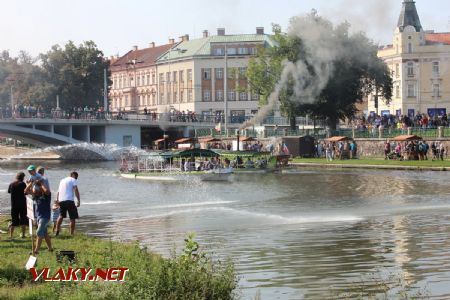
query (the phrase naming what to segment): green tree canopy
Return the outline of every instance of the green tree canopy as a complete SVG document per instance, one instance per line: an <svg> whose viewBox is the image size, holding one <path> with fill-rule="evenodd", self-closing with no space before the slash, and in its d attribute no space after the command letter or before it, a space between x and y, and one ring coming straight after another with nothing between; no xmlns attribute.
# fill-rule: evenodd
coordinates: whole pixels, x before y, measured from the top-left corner
<svg viewBox="0 0 450 300"><path fill-rule="evenodd" d="M103 106L104 69L109 69L109 61L105 59L102 53L93 41L87 41L77 46L71 40L63 48L58 45L53 46L50 51L35 58L23 51L19 53L18 57L11 57L8 51L0 52L0 105L9 107L11 90L11 85L15 86L13 90L15 103L24 104L30 104L48 109L56 107L56 95L60 95L60 106L64 109L88 106L92 107ZM108 87L112 84L108 70Z"/></svg>
<svg viewBox="0 0 450 300"><path fill-rule="evenodd" d="M260 105L272 105L279 101L281 112L291 120L291 125L295 128L295 117L308 114L316 118L324 119L331 128L335 128L338 120L353 117L357 111L355 104L362 102L367 95L376 91L385 99L390 100L392 96L392 80L390 72L387 66L377 55L377 47L362 31L351 35L349 23L343 23L335 26L327 20L319 16L314 11L310 14L292 18L290 24L288 32L284 34L278 25L273 26L273 38L276 43L276 47L259 49L256 57L250 60L247 74L250 84L251 91L260 95Z"/></svg>

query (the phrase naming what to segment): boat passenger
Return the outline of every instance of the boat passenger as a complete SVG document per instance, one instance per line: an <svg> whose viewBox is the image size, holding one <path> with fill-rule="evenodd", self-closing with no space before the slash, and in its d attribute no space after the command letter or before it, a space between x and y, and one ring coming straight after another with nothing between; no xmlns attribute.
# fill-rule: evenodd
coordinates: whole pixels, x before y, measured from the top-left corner
<svg viewBox="0 0 450 300"><path fill-rule="evenodd" d="M245 168L254 168L254 163L251 159L250 156L245 163Z"/></svg>
<svg viewBox="0 0 450 300"><path fill-rule="evenodd" d="M203 169L206 170L210 170L211 168L211 164L209 160L207 159L209 158L205 158L204 164L203 165Z"/></svg>
<svg viewBox="0 0 450 300"><path fill-rule="evenodd" d="M183 158L182 158L180 166L181 171L185 171L185 166L186 160Z"/></svg>
<svg viewBox="0 0 450 300"><path fill-rule="evenodd" d="M188 172L191 171L191 159L188 159L184 164L184 171Z"/></svg>

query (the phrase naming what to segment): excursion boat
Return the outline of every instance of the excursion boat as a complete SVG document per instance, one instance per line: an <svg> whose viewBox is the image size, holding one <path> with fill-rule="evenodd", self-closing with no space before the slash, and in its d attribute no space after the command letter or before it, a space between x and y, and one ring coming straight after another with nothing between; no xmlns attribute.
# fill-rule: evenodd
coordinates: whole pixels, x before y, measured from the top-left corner
<svg viewBox="0 0 450 300"><path fill-rule="evenodd" d="M137 154L131 153L124 153L121 158L120 172L122 177L132 179L136 179L162 181L176 181L187 180L190 178L197 178L203 181L227 181L233 172L233 168L230 167L228 160L221 160L216 152L204 149L188 149L190 150L168 151L157 151Z"/></svg>

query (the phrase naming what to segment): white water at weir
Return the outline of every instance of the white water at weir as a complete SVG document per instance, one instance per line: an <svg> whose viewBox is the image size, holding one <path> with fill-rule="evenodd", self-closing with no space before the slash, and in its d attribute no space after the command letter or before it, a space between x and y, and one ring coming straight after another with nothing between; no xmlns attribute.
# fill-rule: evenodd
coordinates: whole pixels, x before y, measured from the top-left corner
<svg viewBox="0 0 450 300"><path fill-rule="evenodd" d="M60 156L61 159L66 160L99 160L112 161L119 160L121 155L126 152L135 154L144 153L146 152L134 146L126 147L122 147L115 144L80 143L78 144L74 144L59 146L52 146L41 149L32 150L27 152L9 157L8 160L12 160L27 157L39 157L40 154L45 153L54 153Z"/></svg>

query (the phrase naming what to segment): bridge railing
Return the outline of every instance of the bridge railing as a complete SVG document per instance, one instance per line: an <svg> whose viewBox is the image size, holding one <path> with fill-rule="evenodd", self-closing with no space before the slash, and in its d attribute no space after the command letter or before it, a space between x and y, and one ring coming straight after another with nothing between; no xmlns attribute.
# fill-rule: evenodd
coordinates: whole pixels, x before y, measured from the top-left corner
<svg viewBox="0 0 450 300"><path fill-rule="evenodd" d="M54 110L48 113L39 111L19 113L15 111L12 115L9 111L4 111L0 110L0 119L57 119L94 120L128 120L135 121L158 122L170 122L193 123L195 122L207 124L213 124L224 123L224 115L216 115L188 113L154 113L156 112L140 113L118 112L107 113L100 111L72 111ZM269 116L254 125L260 125L289 126L290 122L288 118ZM296 117L296 124L299 126L310 126L323 127L322 122L302 117ZM228 117L228 124L241 124L253 118L253 115L232 115Z"/></svg>

